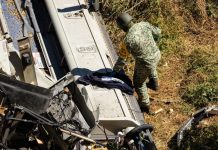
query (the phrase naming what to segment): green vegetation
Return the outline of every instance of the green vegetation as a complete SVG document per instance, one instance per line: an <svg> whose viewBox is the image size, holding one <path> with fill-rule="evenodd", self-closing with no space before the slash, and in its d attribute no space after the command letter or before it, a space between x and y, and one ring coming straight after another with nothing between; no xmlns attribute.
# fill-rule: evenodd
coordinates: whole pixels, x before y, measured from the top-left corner
<svg viewBox="0 0 218 150"><path fill-rule="evenodd" d="M180 149L189 150L195 150L200 149L209 150L213 150L217 149L218 141L218 125L211 125L213 126L205 127L195 127L187 131L184 136L184 140L182 142L182 148Z"/></svg>
<svg viewBox="0 0 218 150"><path fill-rule="evenodd" d="M168 75L177 76L177 78L182 79L180 83L180 90L178 95L186 102L181 110L184 115L190 114L190 111L212 104L218 104L218 0L192 0L194 1L186 0L102 0L102 14L108 30L116 49L118 46L119 42L123 39L124 33L120 31L117 27L115 19L119 13L127 11L129 13L135 18L134 22L147 21L161 28L162 32L162 38L158 44L162 53L162 61L163 63L174 58L179 59L175 61L185 68L175 75L164 72L164 65L160 64L160 76ZM206 143L202 145L209 146L208 150L217 144L218 136L217 137L218 129L218 125L213 126L196 130L191 130L190 134L197 135L188 137L187 136L186 149L200 149L196 147L199 143ZM164 141L169 140L169 137Z"/></svg>
<svg viewBox="0 0 218 150"><path fill-rule="evenodd" d="M102 13L109 31L112 39L116 46L122 38L123 34L118 33L119 31L116 26L114 18L120 13L126 11L130 13L135 19L138 22L143 20L148 21L162 29L162 37L159 43L160 50L162 51L162 55L166 56L173 55L181 55L185 60L187 65L185 66L187 71L186 77L183 83L185 83L181 90L183 94L181 95L186 101L191 103L198 108L206 105L210 102L217 102L218 90L217 84L218 82L218 60L217 62L218 54L218 45L215 37L218 32L216 24L218 19L218 2L215 0L194 0L196 1L182 0L175 1L173 0L146 0L148 1L136 0L127 1L125 0L104 0ZM215 41L210 44L207 40ZM192 54L185 54L188 50ZM121 36L121 38L117 38L116 34ZM189 40L189 45L185 42Z"/></svg>
<svg viewBox="0 0 218 150"><path fill-rule="evenodd" d="M188 102L199 108L205 106L209 104L209 102L218 102L218 60L217 62L218 55L216 51L212 53L206 52L200 49L197 49L192 52L188 58L187 73L187 77L185 81L185 93L183 94L183 98Z"/></svg>
<svg viewBox="0 0 218 150"><path fill-rule="evenodd" d="M117 30L114 18L116 18L119 13L126 11L132 15L136 19L134 20L138 22L143 20L148 21L153 24L161 28L162 30L162 36L161 40L159 44L161 50L165 52L174 52L180 49L181 49L181 34L182 34L184 30L183 19L180 15L175 8L176 6L177 8L178 3L172 1L156 0L148 0L147 2L140 0L133 0L129 1L123 0L114 0L109 2L109 0L105 0L104 2L103 0L103 8L102 12L103 16L105 19L109 31L113 31L111 33L112 40L116 43L121 42L117 39L115 39L117 34L116 35Z"/></svg>

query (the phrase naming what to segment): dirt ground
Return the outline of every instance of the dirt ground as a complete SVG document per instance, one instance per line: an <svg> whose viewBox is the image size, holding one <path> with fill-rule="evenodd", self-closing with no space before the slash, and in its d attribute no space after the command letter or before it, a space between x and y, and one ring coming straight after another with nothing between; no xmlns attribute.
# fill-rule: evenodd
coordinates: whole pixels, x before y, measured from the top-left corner
<svg viewBox="0 0 218 150"><path fill-rule="evenodd" d="M155 111L162 109L162 111L153 116L145 114L144 115L146 122L152 124L155 129L153 133L153 136L158 149L161 150L165 150L169 149L168 144L181 126L196 110L193 106L184 102L185 101L181 99L181 95L180 91L182 87L181 88L181 83L185 78L185 73L186 71L184 66L186 62L182 57L176 54L171 54L166 56L163 56L158 69L159 74L159 78L160 88L158 92L149 91L151 98L153 99L151 109ZM205 38L200 37L198 38L193 38L193 41L189 41L191 47L191 43L197 43L205 45L208 44L214 44L218 39L216 35L213 39L210 35L206 35L209 37ZM218 116L214 116L216 117L209 118L202 121L199 126L208 126L214 123L218 124ZM184 51L184 54L190 53L190 51ZM210 40L203 40L205 39L212 39ZM173 141L173 143L175 142L177 141Z"/></svg>
<svg viewBox="0 0 218 150"><path fill-rule="evenodd" d="M189 116L184 114L186 113L182 111L181 110L182 105L184 105L179 95L180 84L184 77L184 71L182 66L183 64L183 60L174 55L170 56L161 58L163 59L161 66L159 68L159 72L161 72L159 79L160 88L158 92L154 92L150 91L150 95L154 100L152 101L152 105L151 107L152 111L157 111L161 109L162 109L162 111L153 116L145 114L144 114L146 122L151 124L154 125L155 129L153 133L153 136L158 149L162 150L167 149L167 142L169 142L181 125L188 117Z"/></svg>

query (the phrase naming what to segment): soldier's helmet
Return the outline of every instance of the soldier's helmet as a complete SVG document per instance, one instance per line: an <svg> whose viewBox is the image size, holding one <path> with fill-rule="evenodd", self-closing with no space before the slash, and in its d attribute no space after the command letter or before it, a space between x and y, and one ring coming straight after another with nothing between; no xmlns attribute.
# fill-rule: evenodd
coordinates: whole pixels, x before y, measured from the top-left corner
<svg viewBox="0 0 218 150"><path fill-rule="evenodd" d="M125 32L128 31L129 25L128 27L129 23L133 20L133 17L129 15L130 14L123 12L125 13L122 13L118 16L116 22L117 20L117 23L118 27L124 30Z"/></svg>

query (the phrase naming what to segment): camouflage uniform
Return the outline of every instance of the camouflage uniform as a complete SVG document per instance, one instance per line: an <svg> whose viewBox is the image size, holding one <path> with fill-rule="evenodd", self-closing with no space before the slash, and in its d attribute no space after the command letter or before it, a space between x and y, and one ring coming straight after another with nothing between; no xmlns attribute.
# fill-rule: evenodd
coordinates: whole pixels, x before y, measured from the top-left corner
<svg viewBox="0 0 218 150"><path fill-rule="evenodd" d="M148 105L150 104L149 97L147 93L146 79L149 78L158 78L156 68L161 56L159 49L156 44L155 40L159 38L162 31L158 28L153 26L147 22L141 22L133 25L128 31L125 37L124 42L128 51L132 54L135 60L135 66L133 80L136 92L138 94L139 102L143 104L144 105ZM117 68L116 64L117 65L122 64L119 61L124 59L119 58L117 64L116 62L115 68Z"/></svg>

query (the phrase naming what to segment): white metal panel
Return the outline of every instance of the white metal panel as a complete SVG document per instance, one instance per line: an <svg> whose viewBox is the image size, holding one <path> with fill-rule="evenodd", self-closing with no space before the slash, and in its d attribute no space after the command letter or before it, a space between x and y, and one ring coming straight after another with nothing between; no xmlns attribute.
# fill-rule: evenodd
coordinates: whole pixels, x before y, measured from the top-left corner
<svg viewBox="0 0 218 150"><path fill-rule="evenodd" d="M98 68L100 69L105 67L98 52L98 50L96 46L91 33L88 26L87 25L85 18L82 12L79 4L78 1L72 0L73 1L65 0L55 0L54 2L53 0L56 10L57 8L58 18L59 18L69 45L70 49L70 51L74 57L75 60L78 68L85 68L95 72ZM78 17L72 18L66 16L70 14L72 15L76 15L74 14L79 13ZM75 68L71 66L69 62L70 68L70 69L74 69ZM95 62L95 65L93 65L93 62ZM67 61L70 62L69 58ZM79 16L81 15L82 17Z"/></svg>
<svg viewBox="0 0 218 150"><path fill-rule="evenodd" d="M1 40L0 43L0 70L7 74L7 75L11 75L10 65L9 56L8 50L7 47L7 41L5 40Z"/></svg>
<svg viewBox="0 0 218 150"><path fill-rule="evenodd" d="M107 57L108 49L102 36L101 29L100 29L95 17L85 8L81 8L85 5L84 0L45 0L48 9L50 14L64 53L67 63L75 78L76 81L79 77L101 69L111 68L112 67ZM85 86L78 84L80 90L84 97L85 101L91 110L94 111L99 107L100 112L99 117L102 118L98 121L103 121L105 125L110 125L110 120L114 123L118 125L119 123L119 118L122 118L122 120L133 123L127 123L123 122L121 126L136 125L141 123L134 121L125 98L120 90L110 90L103 88L97 88L93 86Z"/></svg>
<svg viewBox="0 0 218 150"><path fill-rule="evenodd" d="M98 49L96 42L90 29L91 26L96 26L93 21L89 22L88 24L83 12L87 10L81 9L80 4L75 0L70 1L68 0L54 0L53 3L53 10L56 9L53 13L57 13L55 25L59 20L60 26L56 27L56 30L63 30L64 34L58 34L61 39L63 35L67 43L69 49L64 49L65 56L69 66L73 70L77 70L78 75L74 75L77 77L84 75L89 71L96 71L100 69L105 69L105 63L109 69L109 63L104 52L102 55L102 50ZM117 115L125 117L116 93L112 90L105 90L105 89L100 92L93 89L87 88L87 93L88 97L92 97L91 101L97 105L100 109L100 116L102 117L106 115L110 115L110 117L117 117ZM76 13L80 13L80 15L73 17ZM74 60L76 62L76 66L72 65ZM112 113L111 114L111 109L117 110ZM78 86L82 89L85 86ZM51 1L46 3L51 5ZM96 28L96 32L99 32L98 29ZM114 105L109 105L111 103ZM104 57L104 60L101 58ZM104 107L107 106L107 108Z"/></svg>

